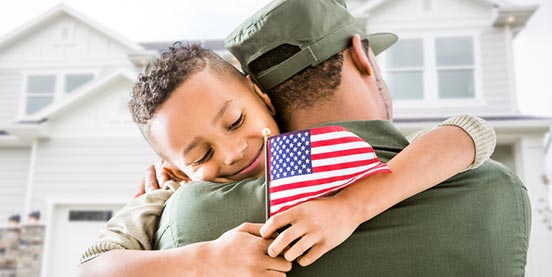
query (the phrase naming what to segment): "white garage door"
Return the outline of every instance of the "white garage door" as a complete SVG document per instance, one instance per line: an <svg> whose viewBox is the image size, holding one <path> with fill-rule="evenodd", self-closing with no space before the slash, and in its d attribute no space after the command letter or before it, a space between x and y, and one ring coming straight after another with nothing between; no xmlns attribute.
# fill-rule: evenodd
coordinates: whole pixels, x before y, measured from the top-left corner
<svg viewBox="0 0 552 277"><path fill-rule="evenodd" d="M86 205L72 204L70 205L54 205L53 210L51 224L46 228L51 228L48 232L45 265L43 265L45 276L74 276L76 267L82 253L97 237L99 231L113 214L120 209L123 205L107 205L103 204L99 205L90 204Z"/></svg>

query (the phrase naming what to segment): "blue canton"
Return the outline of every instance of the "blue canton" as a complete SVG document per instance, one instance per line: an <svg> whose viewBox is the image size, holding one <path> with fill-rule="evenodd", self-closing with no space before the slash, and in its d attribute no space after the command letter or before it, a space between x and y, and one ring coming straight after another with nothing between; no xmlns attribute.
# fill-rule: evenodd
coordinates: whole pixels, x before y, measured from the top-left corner
<svg viewBox="0 0 552 277"><path fill-rule="evenodd" d="M271 180L313 173L312 172L312 164L310 152L310 133L309 129L304 131L301 131L283 134L270 138L270 168Z"/></svg>

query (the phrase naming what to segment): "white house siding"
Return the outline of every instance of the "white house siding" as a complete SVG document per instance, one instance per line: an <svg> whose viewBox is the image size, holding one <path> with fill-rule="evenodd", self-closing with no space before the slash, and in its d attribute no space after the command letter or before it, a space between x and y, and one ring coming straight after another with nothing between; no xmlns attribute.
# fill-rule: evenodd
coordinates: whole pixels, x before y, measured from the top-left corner
<svg viewBox="0 0 552 277"><path fill-rule="evenodd" d="M15 214L20 214L24 216L25 195L27 187L28 174L30 159L30 148L8 148L0 147L0 226L5 225L9 216Z"/></svg>
<svg viewBox="0 0 552 277"><path fill-rule="evenodd" d="M63 201L75 199L101 200L106 199L129 199L139 184L146 166L154 162L154 154L141 137L116 139L112 138L80 139L61 139L40 141L38 147L32 197L32 209L46 212L48 202Z"/></svg>
<svg viewBox="0 0 552 277"><path fill-rule="evenodd" d="M128 93L133 81L123 77L117 77L90 95L48 119L49 139L39 141L33 179L32 209L38 209L46 211L48 202L71 199L104 199L108 198L129 199L142 177L146 166L155 161L155 155L140 134L136 125L132 122L127 107Z"/></svg>
<svg viewBox="0 0 552 277"><path fill-rule="evenodd" d="M550 214L543 213L540 211L546 207L546 203L542 200L547 197L547 189L543 182L542 176L545 171L544 166L544 149L542 141L543 134L527 134L519 140L515 148L516 154L516 172L523 181L527 187L532 207L532 221L528 260L526 271L526 276L550 276L552 272L552 264L550 264L550 257L552 257L552 230L549 229L550 223L545 222L546 217L550 220Z"/></svg>
<svg viewBox="0 0 552 277"><path fill-rule="evenodd" d="M482 80L485 102L488 104L482 112L486 115L500 115L518 113L513 107L513 102L516 99L512 93L515 89L511 85L510 79L514 77L509 75L511 65L508 64L509 56L513 53L509 53L505 43L514 43L506 40L504 29L491 28L489 27L482 31L480 36Z"/></svg>
<svg viewBox="0 0 552 277"><path fill-rule="evenodd" d="M0 69L0 124L14 121L16 116L18 112L19 103L20 99L21 83L22 79L20 72L12 70Z"/></svg>
<svg viewBox="0 0 552 277"><path fill-rule="evenodd" d="M395 101L395 117L412 117L449 116L464 113L469 113L481 115L500 115L511 114L515 112L512 98L513 92L510 73L511 66L508 62L510 53L506 43L511 43L506 36L504 29L492 27L493 7L480 1L461 1L457 0L431 1L432 11L424 11L421 0L406 1L402 0L394 0L386 2L366 13L367 30L371 32L393 32L403 37L447 36L454 35L470 35L474 37L474 50L476 70L476 88L479 99L436 101Z"/></svg>
<svg viewBox="0 0 552 277"><path fill-rule="evenodd" d="M13 42L5 47L0 54L0 64L16 65L23 67L29 66L50 68L52 66L61 66L65 68L70 68L73 66L82 66L83 64L94 65L115 64L122 65L130 63L124 46L96 30L91 28L86 24L68 15L63 14L48 24L45 24L30 34ZM62 39L64 33L67 39Z"/></svg>

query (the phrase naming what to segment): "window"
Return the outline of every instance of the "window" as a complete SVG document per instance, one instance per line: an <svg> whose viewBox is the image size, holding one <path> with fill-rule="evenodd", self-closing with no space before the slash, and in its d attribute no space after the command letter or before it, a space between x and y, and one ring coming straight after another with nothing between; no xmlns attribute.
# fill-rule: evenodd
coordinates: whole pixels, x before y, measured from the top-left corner
<svg viewBox="0 0 552 277"><path fill-rule="evenodd" d="M95 74L89 73L38 73L27 75L25 93L25 106L23 110L25 114L32 114L39 111L47 106L60 99L66 94L70 94L85 84L94 79Z"/></svg>
<svg viewBox="0 0 552 277"><path fill-rule="evenodd" d="M445 99L458 98L475 98L474 69L474 64L473 43L471 38L467 37L458 37L456 38L437 38L435 42L436 56L436 63L437 69L439 98Z"/></svg>
<svg viewBox="0 0 552 277"><path fill-rule="evenodd" d="M69 213L69 221L107 221L112 218L113 212L114 211L108 210L82 210L84 211L76 210L71 210Z"/></svg>
<svg viewBox="0 0 552 277"><path fill-rule="evenodd" d="M26 113L31 114L47 106L53 102L55 94L56 75L35 75L33 76L29 76L27 80L27 102Z"/></svg>
<svg viewBox="0 0 552 277"><path fill-rule="evenodd" d="M424 64L423 41L420 39L407 39L398 42L395 46L392 47L386 57L387 75L387 83L394 98L395 99L424 99Z"/></svg>
<svg viewBox="0 0 552 277"><path fill-rule="evenodd" d="M382 66L384 70L385 78L394 99L415 101L419 100L432 101L455 99L476 99L476 69L474 40L472 36L440 37L427 36L420 38L407 38L399 40L396 44L383 54Z"/></svg>

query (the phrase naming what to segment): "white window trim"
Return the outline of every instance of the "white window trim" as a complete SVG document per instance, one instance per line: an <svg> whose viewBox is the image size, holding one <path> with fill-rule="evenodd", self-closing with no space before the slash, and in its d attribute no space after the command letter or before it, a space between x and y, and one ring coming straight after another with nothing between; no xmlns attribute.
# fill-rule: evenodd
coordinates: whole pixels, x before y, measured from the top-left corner
<svg viewBox="0 0 552 277"><path fill-rule="evenodd" d="M35 70L23 71L22 74L23 79L18 110L18 118L23 118L30 115L26 113L28 94L27 96L28 80L29 76L38 75L55 75L55 89L54 94L53 103L60 100L66 95L69 95L65 91L65 76L73 74L89 74L93 75L93 79L97 78L100 72L100 69L71 69L69 70Z"/></svg>
<svg viewBox="0 0 552 277"><path fill-rule="evenodd" d="M481 73L482 69L480 50L480 30L469 30L465 31L460 31L440 32L436 33L432 31L403 34L399 35L401 39L423 39L424 59L424 98L417 100L409 100L393 99L395 107L415 108L430 107L444 107L471 106L484 106L487 104L484 98ZM474 74L474 98L442 99L438 98L438 88L437 67L435 59L435 38L455 38L457 37L471 37L473 44L474 66L473 64ZM378 61L386 69L385 52L384 51ZM384 80L388 78L384 70L383 75ZM461 68L464 66L456 67L449 68ZM394 68L393 71L398 71Z"/></svg>

